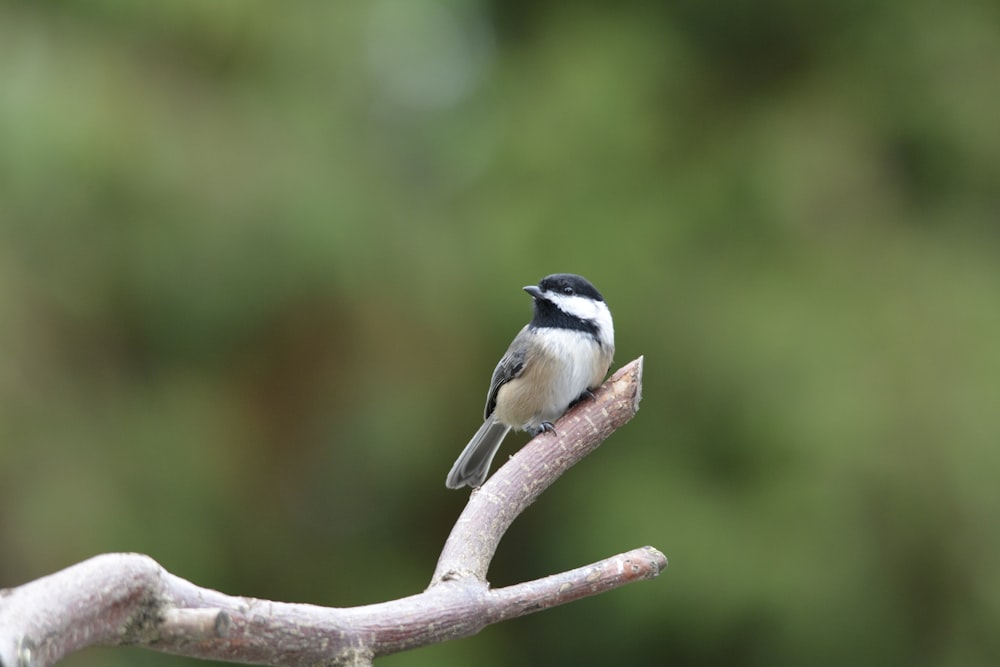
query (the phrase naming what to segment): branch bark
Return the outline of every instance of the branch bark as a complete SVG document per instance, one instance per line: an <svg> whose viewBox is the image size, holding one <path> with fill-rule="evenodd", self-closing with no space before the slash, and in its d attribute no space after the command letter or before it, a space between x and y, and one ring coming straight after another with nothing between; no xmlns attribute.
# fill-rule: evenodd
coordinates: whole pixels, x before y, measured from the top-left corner
<svg viewBox="0 0 1000 667"><path fill-rule="evenodd" d="M634 415L640 398L642 357L621 368L597 393L594 401L583 401L556 423L556 433L538 435L472 494L445 545L430 584L423 593L387 602L351 608L328 608L231 596L198 586L166 571L150 557L139 554L104 554L11 590L0 591L0 667L43 667L54 663L69 653L91 645L138 645L154 650L200 658L293 667L312 665L370 665L374 657L470 635L489 625L609 590L634 581L656 577L668 563L662 553L650 546L632 550L583 567L522 584L490 590L485 575L500 540L514 519L547 487Z"/></svg>

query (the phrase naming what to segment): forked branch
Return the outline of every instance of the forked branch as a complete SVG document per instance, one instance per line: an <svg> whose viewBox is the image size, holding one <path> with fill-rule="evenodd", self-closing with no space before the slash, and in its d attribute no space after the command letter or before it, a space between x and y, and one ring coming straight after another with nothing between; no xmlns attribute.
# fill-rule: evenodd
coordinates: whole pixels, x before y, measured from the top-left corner
<svg viewBox="0 0 1000 667"><path fill-rule="evenodd" d="M375 657L474 634L487 625L609 590L630 582L657 576L668 563L662 553L650 547L639 548L586 566L530 582L491 590L485 576L500 539L515 518L548 486L636 413L640 396L642 357L621 368L597 393L595 399L581 402L556 424L556 433L538 435L494 474L481 489L474 491L445 545L429 587L420 594L383 603L351 608L329 608L225 595L172 575L147 556L136 554L104 554L11 590L0 591L0 667L44 667L77 650L92 645L136 645L159 651L207 659L284 666L327 665L369 665Z"/></svg>

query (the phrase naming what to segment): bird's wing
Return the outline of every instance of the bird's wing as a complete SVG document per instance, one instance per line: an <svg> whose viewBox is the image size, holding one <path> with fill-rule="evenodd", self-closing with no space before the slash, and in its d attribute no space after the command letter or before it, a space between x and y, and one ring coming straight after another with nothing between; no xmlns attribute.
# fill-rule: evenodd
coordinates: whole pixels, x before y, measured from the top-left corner
<svg viewBox="0 0 1000 667"><path fill-rule="evenodd" d="M525 325L512 342L507 351L498 363L493 373L488 393L484 414L484 420L489 418L495 409L497 394L501 386L520 375L524 368L525 347L522 343L523 337L527 335L528 325Z"/></svg>

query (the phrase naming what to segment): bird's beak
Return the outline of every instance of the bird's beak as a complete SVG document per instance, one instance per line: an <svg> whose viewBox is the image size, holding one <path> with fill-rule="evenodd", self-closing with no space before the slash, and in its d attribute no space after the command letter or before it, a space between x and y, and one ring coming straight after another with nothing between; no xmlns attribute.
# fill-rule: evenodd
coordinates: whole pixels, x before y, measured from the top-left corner
<svg viewBox="0 0 1000 667"><path fill-rule="evenodd" d="M542 297L542 292L540 288L534 285L524 286L523 290L535 298L538 299Z"/></svg>

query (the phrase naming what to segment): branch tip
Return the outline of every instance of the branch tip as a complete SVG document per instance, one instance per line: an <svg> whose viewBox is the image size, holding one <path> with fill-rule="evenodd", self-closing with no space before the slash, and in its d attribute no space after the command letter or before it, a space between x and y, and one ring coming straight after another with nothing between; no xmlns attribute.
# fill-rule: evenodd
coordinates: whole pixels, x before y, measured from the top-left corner
<svg viewBox="0 0 1000 667"><path fill-rule="evenodd" d="M636 366L635 375L635 392L633 402L633 412L637 412L639 408L639 404L642 397L642 381L644 366L644 355L641 355L633 362Z"/></svg>

